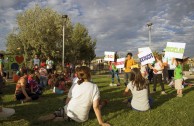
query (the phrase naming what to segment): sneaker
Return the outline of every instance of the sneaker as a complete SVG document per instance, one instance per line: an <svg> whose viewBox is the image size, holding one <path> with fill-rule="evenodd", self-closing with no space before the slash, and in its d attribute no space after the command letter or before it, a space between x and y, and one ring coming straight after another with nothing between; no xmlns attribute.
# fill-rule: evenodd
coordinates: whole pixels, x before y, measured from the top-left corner
<svg viewBox="0 0 194 126"><path fill-rule="evenodd" d="M154 94L152 93L156 93L156 91L152 91L151 93Z"/></svg>
<svg viewBox="0 0 194 126"><path fill-rule="evenodd" d="M162 90L161 95L166 95L166 93L167 92L163 91Z"/></svg>
<svg viewBox="0 0 194 126"><path fill-rule="evenodd" d="M118 85L117 83L117 86L121 86L120 82Z"/></svg>

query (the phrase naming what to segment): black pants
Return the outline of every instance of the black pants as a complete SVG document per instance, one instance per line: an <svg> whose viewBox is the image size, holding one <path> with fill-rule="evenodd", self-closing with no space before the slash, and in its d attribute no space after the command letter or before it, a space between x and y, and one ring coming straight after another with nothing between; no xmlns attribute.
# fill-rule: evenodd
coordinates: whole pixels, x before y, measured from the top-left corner
<svg viewBox="0 0 194 126"><path fill-rule="evenodd" d="M33 100L37 100L39 97L39 95L38 94L28 93L27 93L29 97ZM18 93L20 94L16 94L16 99L19 100L24 100L26 98L24 94L22 93Z"/></svg>
<svg viewBox="0 0 194 126"><path fill-rule="evenodd" d="M164 84L162 82L162 74L154 74L153 77L154 84L153 87L153 91L157 91L156 90L157 83L160 83L162 91L164 91Z"/></svg>
<svg viewBox="0 0 194 126"><path fill-rule="evenodd" d="M52 71L54 70L50 69L47 69L48 74L52 74L53 72Z"/></svg>
<svg viewBox="0 0 194 126"><path fill-rule="evenodd" d="M168 70L168 76L169 80L173 79L171 78L174 77L174 70Z"/></svg>
<svg viewBox="0 0 194 126"><path fill-rule="evenodd" d="M167 83L168 77L168 71L166 65L163 70L163 77L164 83Z"/></svg>

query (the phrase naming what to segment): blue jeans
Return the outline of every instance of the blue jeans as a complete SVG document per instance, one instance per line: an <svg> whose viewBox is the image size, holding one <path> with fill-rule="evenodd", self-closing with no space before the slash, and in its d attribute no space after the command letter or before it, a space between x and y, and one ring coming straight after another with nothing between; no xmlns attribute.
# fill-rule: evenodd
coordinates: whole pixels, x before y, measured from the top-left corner
<svg viewBox="0 0 194 126"><path fill-rule="evenodd" d="M112 83L114 83L114 77L115 75L117 79L119 84L120 84L120 78L118 74L118 69L117 71L111 70L110 73L111 71L112 79Z"/></svg>
<svg viewBox="0 0 194 126"><path fill-rule="evenodd" d="M45 87L47 84L47 77L43 76L40 76L40 85L41 87Z"/></svg>

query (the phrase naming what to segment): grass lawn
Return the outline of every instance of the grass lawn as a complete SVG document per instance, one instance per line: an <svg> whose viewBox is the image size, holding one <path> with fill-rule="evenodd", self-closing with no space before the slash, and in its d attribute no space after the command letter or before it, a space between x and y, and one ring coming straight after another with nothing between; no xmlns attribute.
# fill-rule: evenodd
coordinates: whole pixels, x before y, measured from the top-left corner
<svg viewBox="0 0 194 126"><path fill-rule="evenodd" d="M181 98L176 97L176 91L166 85L165 87L168 94L166 95L160 95L160 87L158 83L157 93L151 95L154 100L153 108L149 111L145 112L139 112L132 110L125 104L121 102L128 97L122 97L122 93L125 87L123 85L119 87L109 87L110 79L110 75L93 75L93 80L98 86L101 92L101 99L109 99L109 104L103 108L102 113L104 120L109 122L113 126L194 126L194 90L193 92L194 87L188 87L184 88L184 96ZM61 126L97 126L98 124L97 120L93 111L90 114L90 118L87 122L83 123L69 122L40 122L36 119L42 115L45 115L52 112L60 107L64 106L63 98L65 98L65 95L59 95L53 94L51 90L46 90L39 100L27 103L22 104L18 101L14 101L13 96L15 88L15 83L8 83L5 89L3 94L0 99L4 107L15 108L16 114L6 120L0 121L0 126Z"/></svg>

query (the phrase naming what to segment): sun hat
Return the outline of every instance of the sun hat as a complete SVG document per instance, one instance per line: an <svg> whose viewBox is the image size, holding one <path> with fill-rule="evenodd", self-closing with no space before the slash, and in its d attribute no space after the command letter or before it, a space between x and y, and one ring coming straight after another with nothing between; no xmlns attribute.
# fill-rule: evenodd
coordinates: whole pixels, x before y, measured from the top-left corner
<svg viewBox="0 0 194 126"><path fill-rule="evenodd" d="M11 108L8 108L0 107L0 110L2 109L2 111L0 111L0 115L0 120L2 120L6 119L14 114L15 114L15 110Z"/></svg>

